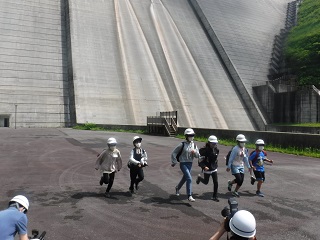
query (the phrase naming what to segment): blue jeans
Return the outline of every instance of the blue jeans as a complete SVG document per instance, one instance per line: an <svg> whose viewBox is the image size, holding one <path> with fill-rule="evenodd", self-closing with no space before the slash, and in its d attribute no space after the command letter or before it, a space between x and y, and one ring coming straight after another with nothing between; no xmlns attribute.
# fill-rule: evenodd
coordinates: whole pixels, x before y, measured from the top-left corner
<svg viewBox="0 0 320 240"><path fill-rule="evenodd" d="M192 195L192 178L191 174L192 162L180 162L180 168L183 174L183 176L178 185L177 186L178 189L180 189L184 184L186 181L186 187L187 195L190 196Z"/></svg>

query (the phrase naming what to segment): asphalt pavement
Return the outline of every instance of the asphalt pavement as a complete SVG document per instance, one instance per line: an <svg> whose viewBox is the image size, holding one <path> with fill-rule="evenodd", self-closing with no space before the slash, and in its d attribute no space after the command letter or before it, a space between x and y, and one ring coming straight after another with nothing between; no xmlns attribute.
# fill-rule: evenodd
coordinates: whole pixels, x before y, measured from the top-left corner
<svg viewBox="0 0 320 240"><path fill-rule="evenodd" d="M0 176L1 181L0 196L0 208L5 209L10 198L17 194L25 194L30 200L30 209L28 213L30 235L32 228L47 232L46 240L68 239L157 240L192 240L210 239L222 220L221 211L227 204L227 199L233 196L227 189L227 181L232 178L231 174L226 172L224 157L231 147L219 146L220 150L218 174L220 203L210 200L213 188L212 180L206 185L195 183L196 176L201 172L196 162L193 167L193 195L196 201L191 203L187 199L185 188L180 189L181 195L176 197L174 188L182 176L179 166L170 167L170 153L180 143L181 139L160 136L140 135L143 139L142 146L148 153L149 166L145 168L145 178L136 194L129 194L129 170L126 166L132 146L133 133L76 130L67 128L57 129L45 128L41 129L27 128L18 129L0 128ZM241 196L237 200L240 208L251 211L257 219L257 236L259 240L264 239L272 240L285 239L295 240L310 239L314 240L319 239L317 232L320 227L320 206L319 167L320 159L268 152L268 157L274 160L274 165L266 165L266 180L262 187L265 197L259 197L255 195L256 186L250 185L250 175L246 172L245 181L239 192ZM100 173L94 169L96 155L106 147L107 137L116 137L123 161L123 168L116 175L110 198L105 198L103 194L107 187L99 185ZM200 147L204 143L196 143Z"/></svg>

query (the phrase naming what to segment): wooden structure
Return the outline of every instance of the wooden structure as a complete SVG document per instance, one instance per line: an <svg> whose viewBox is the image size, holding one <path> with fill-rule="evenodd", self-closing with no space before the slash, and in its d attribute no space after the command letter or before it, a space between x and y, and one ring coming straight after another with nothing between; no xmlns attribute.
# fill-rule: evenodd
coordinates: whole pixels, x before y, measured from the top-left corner
<svg viewBox="0 0 320 240"><path fill-rule="evenodd" d="M169 136L175 136L177 133L178 128L177 125L177 111L172 111L168 112L160 112L160 116L148 116L147 119L147 123L148 133L153 134Z"/></svg>

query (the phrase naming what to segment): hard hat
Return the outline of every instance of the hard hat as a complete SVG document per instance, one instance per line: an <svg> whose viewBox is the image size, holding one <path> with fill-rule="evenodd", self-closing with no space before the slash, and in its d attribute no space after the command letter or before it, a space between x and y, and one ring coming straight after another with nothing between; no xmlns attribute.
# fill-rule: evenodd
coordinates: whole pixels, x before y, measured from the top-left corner
<svg viewBox="0 0 320 240"><path fill-rule="evenodd" d="M27 198L25 196L21 195L18 195L14 197L9 201L12 202L16 202L23 206L27 211L29 207L29 202Z"/></svg>
<svg viewBox="0 0 320 240"><path fill-rule="evenodd" d="M263 140L262 139L258 139L255 143L257 145L264 145L265 144Z"/></svg>
<svg viewBox="0 0 320 240"><path fill-rule="evenodd" d="M141 143L142 139L142 138L138 136L134 136L133 139L133 143L137 141L140 141Z"/></svg>
<svg viewBox="0 0 320 240"><path fill-rule="evenodd" d="M188 128L184 131L184 135L195 135L195 132L192 130L194 129Z"/></svg>
<svg viewBox="0 0 320 240"><path fill-rule="evenodd" d="M243 134L239 134L238 136L237 134L236 140L240 142L246 142L247 141L244 135Z"/></svg>
<svg viewBox="0 0 320 240"><path fill-rule="evenodd" d="M117 143L116 139L111 137L112 138L108 138L107 142L108 146L109 144L114 145L118 144Z"/></svg>
<svg viewBox="0 0 320 240"><path fill-rule="evenodd" d="M250 238L254 236L256 232L256 221L253 215L249 212L245 210L238 210L230 220L229 222L229 226L232 232L238 235L239 236L246 238Z"/></svg>
<svg viewBox="0 0 320 240"><path fill-rule="evenodd" d="M218 140L216 136L212 135L208 138L208 142L214 143L218 143Z"/></svg>

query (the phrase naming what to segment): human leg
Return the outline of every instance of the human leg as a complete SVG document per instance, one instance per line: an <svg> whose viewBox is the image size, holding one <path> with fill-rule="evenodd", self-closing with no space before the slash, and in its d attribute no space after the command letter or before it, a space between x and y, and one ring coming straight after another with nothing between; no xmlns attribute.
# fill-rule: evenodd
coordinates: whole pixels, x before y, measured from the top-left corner
<svg viewBox="0 0 320 240"><path fill-rule="evenodd" d="M186 183L186 187L187 195L190 196L192 195L192 178L191 174L192 162L183 162L185 163L180 163L180 168L183 174L183 177L177 187L180 189L184 183L185 181Z"/></svg>
<svg viewBox="0 0 320 240"><path fill-rule="evenodd" d="M210 174L208 174L204 173L204 178L203 178L200 176L197 177L197 179L196 183L199 184L201 182L206 185L208 184L210 178Z"/></svg>
<svg viewBox="0 0 320 240"><path fill-rule="evenodd" d="M212 200L219 202L219 199L217 198L218 188L218 179L217 172L213 172L211 175L213 180L213 193Z"/></svg>
<svg viewBox="0 0 320 240"><path fill-rule="evenodd" d="M110 193L109 192L113 185L115 174L115 172L113 172L109 174L109 181L106 191L106 192Z"/></svg>
<svg viewBox="0 0 320 240"><path fill-rule="evenodd" d="M264 172L259 171L255 171L254 173L257 181L257 189L256 194L261 197L264 197L264 195L261 191L261 187L263 182L264 182L265 178L265 176Z"/></svg>
<svg viewBox="0 0 320 240"><path fill-rule="evenodd" d="M139 187L138 188L138 184L144 179L144 173L142 168L139 168L137 172L137 177L139 178L136 178L135 183L135 187L137 191Z"/></svg>
<svg viewBox="0 0 320 240"><path fill-rule="evenodd" d="M108 184L109 182L109 174L107 173L103 173L102 178L103 183Z"/></svg>
<svg viewBox="0 0 320 240"><path fill-rule="evenodd" d="M134 191L134 186L138 173L138 169L135 167L131 167L130 170L130 185L129 189L132 194Z"/></svg>

